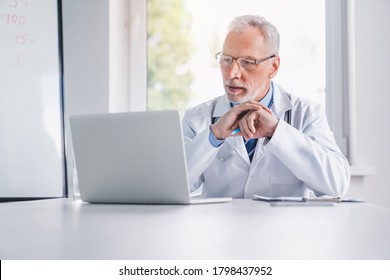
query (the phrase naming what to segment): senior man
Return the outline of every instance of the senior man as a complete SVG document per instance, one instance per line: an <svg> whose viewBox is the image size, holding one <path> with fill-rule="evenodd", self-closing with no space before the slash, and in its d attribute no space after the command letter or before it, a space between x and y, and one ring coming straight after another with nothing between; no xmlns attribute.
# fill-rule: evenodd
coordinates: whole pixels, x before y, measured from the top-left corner
<svg viewBox="0 0 390 280"><path fill-rule="evenodd" d="M235 18L229 26L222 50L216 56L220 66L225 94L195 107L186 110L183 120L183 129L191 192L203 186L202 197L220 197L251 198L254 194L273 197L284 196L299 196L306 197L313 193L318 196L325 195L342 197L348 189L350 180L350 172L348 163L335 142L333 134L329 127L325 112L321 106L288 93L272 80L276 75L280 67L279 46L279 33L273 25L261 16L246 15Z"/></svg>

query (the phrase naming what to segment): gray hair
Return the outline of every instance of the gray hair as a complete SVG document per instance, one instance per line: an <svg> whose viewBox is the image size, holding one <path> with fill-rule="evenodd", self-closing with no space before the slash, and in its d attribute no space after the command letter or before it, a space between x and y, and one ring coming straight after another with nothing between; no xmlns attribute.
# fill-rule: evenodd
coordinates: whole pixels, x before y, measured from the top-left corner
<svg viewBox="0 0 390 280"><path fill-rule="evenodd" d="M237 17L230 23L228 28L228 32L237 32L239 33L244 32L250 27L254 27L259 29L263 35L269 51L276 55L279 55L280 36L278 31L274 25L261 16L253 15L246 15Z"/></svg>

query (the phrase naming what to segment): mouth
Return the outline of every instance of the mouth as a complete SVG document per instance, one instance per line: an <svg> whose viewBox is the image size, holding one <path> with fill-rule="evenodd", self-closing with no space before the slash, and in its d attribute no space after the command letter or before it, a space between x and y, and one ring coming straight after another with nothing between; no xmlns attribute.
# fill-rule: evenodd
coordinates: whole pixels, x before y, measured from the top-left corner
<svg viewBox="0 0 390 280"><path fill-rule="evenodd" d="M225 87L228 93L233 94L237 94L241 92L246 90L246 88L242 86L236 85L230 85L226 84Z"/></svg>

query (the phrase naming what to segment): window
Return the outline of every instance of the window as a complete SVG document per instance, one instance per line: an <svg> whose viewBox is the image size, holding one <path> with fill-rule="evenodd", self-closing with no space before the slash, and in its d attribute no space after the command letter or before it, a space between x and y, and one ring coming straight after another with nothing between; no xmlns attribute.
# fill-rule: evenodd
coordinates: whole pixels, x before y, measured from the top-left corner
<svg viewBox="0 0 390 280"><path fill-rule="evenodd" d="M274 80L291 93L313 100L318 103L325 105L325 1L299 0L294 1L284 0L267 1L263 0L211 0L148 0L148 109L176 109L180 111L223 94L222 80L219 67L214 58L214 54L221 50L227 27L230 21L236 16L246 14L256 14L264 16L278 28L281 36L280 54L281 58L281 68Z"/></svg>
<svg viewBox="0 0 390 280"><path fill-rule="evenodd" d="M215 53L220 51L228 24L235 16L245 14L259 14L264 16L277 27L281 35L281 69L274 80L292 94L303 96L326 106L329 123L335 135L336 141L344 153L349 156L348 144L352 140L349 110L353 109L348 96L348 67L347 51L348 41L347 22L349 9L343 0L298 0L294 1L282 0L267 1L261 0L215 0L211 1L203 0L192 1L188 0L131 0L130 11L130 55L130 76L129 109L134 110L155 109L176 109L182 112L189 107L223 94L222 80L216 63L213 58ZM184 40L185 44L184 53L173 40L169 48L159 48L160 43L168 37ZM157 62L156 57L163 58L170 67L165 67ZM157 24L162 27L159 35L152 26ZM158 76L165 78L170 84L165 83ZM181 54L177 59L171 53ZM159 12L152 10L158 8ZM152 76L158 71L158 75Z"/></svg>

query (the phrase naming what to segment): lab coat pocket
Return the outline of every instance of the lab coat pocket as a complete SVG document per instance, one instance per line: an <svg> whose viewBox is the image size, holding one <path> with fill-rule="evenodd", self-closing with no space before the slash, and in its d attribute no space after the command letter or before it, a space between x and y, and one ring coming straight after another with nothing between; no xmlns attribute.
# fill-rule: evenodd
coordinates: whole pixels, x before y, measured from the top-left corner
<svg viewBox="0 0 390 280"><path fill-rule="evenodd" d="M271 156L271 183L276 184L294 184L299 182L299 179L285 166L281 160L280 160L275 156Z"/></svg>

